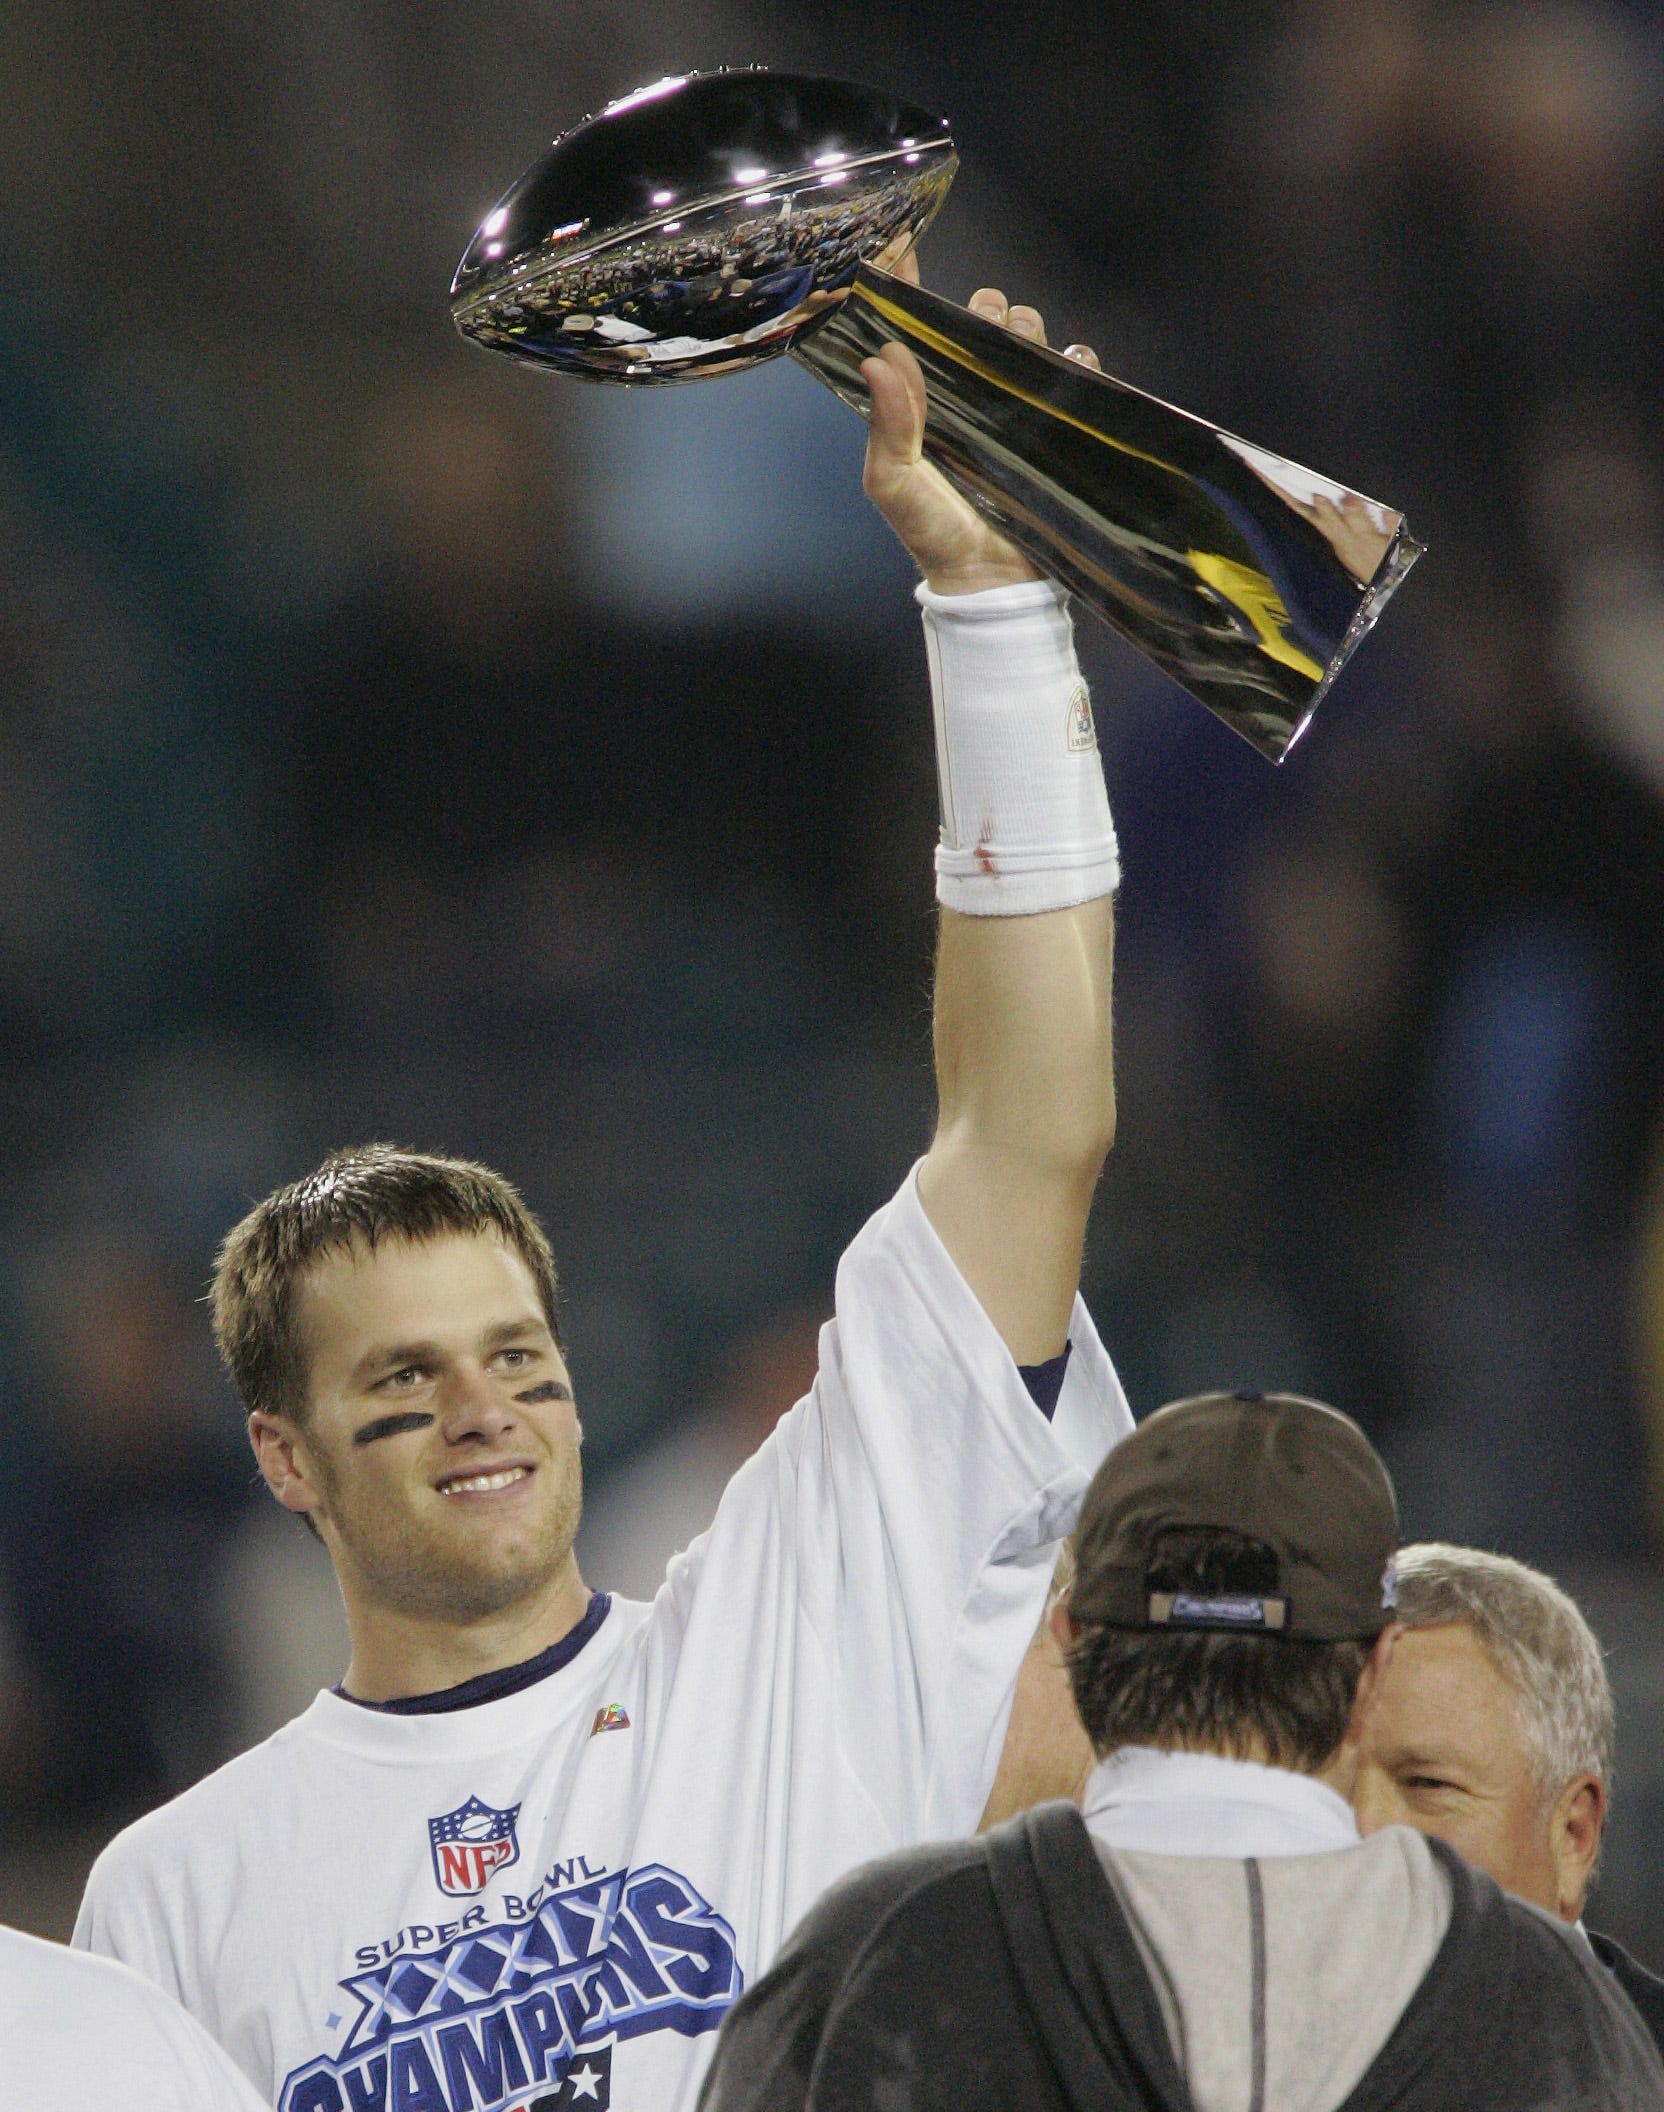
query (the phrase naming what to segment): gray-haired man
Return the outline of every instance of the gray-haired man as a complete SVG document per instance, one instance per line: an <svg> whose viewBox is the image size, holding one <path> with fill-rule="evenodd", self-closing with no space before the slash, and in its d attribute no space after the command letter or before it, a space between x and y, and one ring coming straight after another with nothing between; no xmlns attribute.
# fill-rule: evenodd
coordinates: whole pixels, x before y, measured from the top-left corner
<svg viewBox="0 0 1664 2112"><path fill-rule="evenodd" d="M1402 1823L1444 1840L1510 1892L1579 1926L1599 1853L1612 1776L1614 1706L1600 1646L1578 1607L1550 1578L1510 1558L1470 1548L1428 1542L1400 1550L1398 1618L1405 1628L1381 1688L1353 1798L1363 1832ZM1664 2047L1664 1983L1636 1963L1610 1938L1592 1934L1590 1939Z"/></svg>

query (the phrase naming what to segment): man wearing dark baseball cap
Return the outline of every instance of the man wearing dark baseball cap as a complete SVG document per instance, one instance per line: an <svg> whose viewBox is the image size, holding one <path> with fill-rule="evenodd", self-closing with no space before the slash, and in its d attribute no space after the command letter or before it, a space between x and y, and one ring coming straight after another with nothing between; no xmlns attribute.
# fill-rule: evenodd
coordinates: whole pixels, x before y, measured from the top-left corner
<svg viewBox="0 0 1664 2112"><path fill-rule="evenodd" d="M1664 2067L1637 2016L1573 1933L1472 1870L1442 1843L1396 1825L1361 1840L1349 1804L1371 1709L1394 1644L1396 1508L1387 1473L1358 1426L1332 1408L1288 1395L1207 1394L1160 1410L1107 1458L1087 1494L1076 1536L1077 1576L1053 1617L1096 1759L1080 1804L1045 1804L976 1840L911 1850L855 1872L813 1908L771 1970L731 2012L700 2104L710 2112L1007 2112L1118 2112L1457 2112L1660 2112Z"/></svg>

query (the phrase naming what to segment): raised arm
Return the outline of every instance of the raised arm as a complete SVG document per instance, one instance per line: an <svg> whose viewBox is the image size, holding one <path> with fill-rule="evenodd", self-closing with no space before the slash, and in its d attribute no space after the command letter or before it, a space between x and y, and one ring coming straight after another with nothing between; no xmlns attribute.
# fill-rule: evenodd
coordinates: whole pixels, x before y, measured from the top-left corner
<svg viewBox="0 0 1664 2112"><path fill-rule="evenodd" d="M938 858L941 917L934 1018L939 1125L920 1176L920 1196L933 1225L1019 1364L1041 1363L1063 1351L1094 1189L1115 1130L1110 1014L1116 850L1084 686L1078 682L1062 599L921 455L925 386L913 355L894 342L863 367L873 401L865 489L922 568L943 797L943 849ZM985 288L971 306L1027 336L1044 338L1040 316ZM1086 347L1069 353L1096 365Z"/></svg>

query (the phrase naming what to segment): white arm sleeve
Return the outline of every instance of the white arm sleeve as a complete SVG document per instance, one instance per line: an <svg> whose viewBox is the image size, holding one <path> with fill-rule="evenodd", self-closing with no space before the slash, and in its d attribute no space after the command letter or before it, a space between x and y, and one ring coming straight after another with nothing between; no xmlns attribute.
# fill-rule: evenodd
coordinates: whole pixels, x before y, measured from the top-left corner
<svg viewBox="0 0 1664 2112"><path fill-rule="evenodd" d="M70 1941L74 1949L118 1959L177 2000L184 1999L177 1963L163 1936L175 1899L163 1895L151 1860L133 1852L127 1835L105 1848L90 1872Z"/></svg>
<svg viewBox="0 0 1664 2112"><path fill-rule="evenodd" d="M1018 1668L1041 1617L1060 1539L1072 1529L1092 1466L1133 1425L1122 1391L1083 1303L1073 1309L1070 1366L1054 1424L1037 1408L1004 1343L954 1264L918 1200L915 1172L857 1236L839 1268L835 1319L823 1330L816 1386L729 1485L711 1531L672 1564L653 1616L665 1741L693 1751L714 1712L736 1714L754 1731L753 1757L724 1785L686 1779L688 1809L715 1838L755 1828L783 1933L836 1874L895 1845L971 1831L993 1779Z"/></svg>
<svg viewBox="0 0 1664 2112"><path fill-rule="evenodd" d="M883 1786L926 1838L970 1830L991 1784L1016 1670L1040 1619L1060 1540L1072 1529L1090 1472L1133 1423L1122 1390L1084 1304L1077 1298L1069 1329L1070 1365L1054 1421L1041 1413L1000 1337L923 1212L915 1169L896 1198L863 1229L839 1267L837 1313L817 1392L822 1450L805 1527L825 1536L804 1589L827 1594L842 1635L862 1641L839 1661L841 1705L868 1725L852 1742L858 1762L881 1774L883 1741L871 1735L871 1703L897 1712L896 1774ZM875 1695L872 1676L882 1664L890 1691Z"/></svg>

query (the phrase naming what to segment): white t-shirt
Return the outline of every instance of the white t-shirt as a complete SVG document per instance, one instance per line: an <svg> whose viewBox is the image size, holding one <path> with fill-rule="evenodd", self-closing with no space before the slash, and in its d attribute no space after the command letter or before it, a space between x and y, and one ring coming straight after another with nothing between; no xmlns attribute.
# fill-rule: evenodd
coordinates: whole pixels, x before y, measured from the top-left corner
<svg viewBox="0 0 1664 2112"><path fill-rule="evenodd" d="M1081 1798L1083 1817L1094 1838L1107 1846L1174 1856L1242 1859L1308 1855L1358 1846L1360 1836L1352 1806L1332 1788L1310 1775L1217 1754L1126 1746L1114 1750L1089 1773Z"/></svg>
<svg viewBox="0 0 1664 2112"><path fill-rule="evenodd" d="M574 1658L533 1686L452 1714L386 1715L327 1692L285 1729L119 1836L93 1869L74 1940L126 1960L180 1998L282 2112L484 2112L554 2103L661 2112L692 2106L720 2017L828 1883L858 1863L909 1842L969 1832L992 1784L1017 1670L1042 1612L1059 1538L1072 1527L1090 1467L1132 1425L1123 1393L1083 1305L1075 1303L1066 1384L1049 1423L922 1210L914 1173L844 1255L814 1387L733 1479L709 1532L675 1560L652 1606L616 1601Z"/></svg>
<svg viewBox="0 0 1664 2112"><path fill-rule="evenodd" d="M139 1975L108 1960L88 1957L9 1928L0 1927L0 2102L21 2112L101 2112L118 2105L122 2112L262 2112L262 2100L226 2055L184 2010Z"/></svg>

